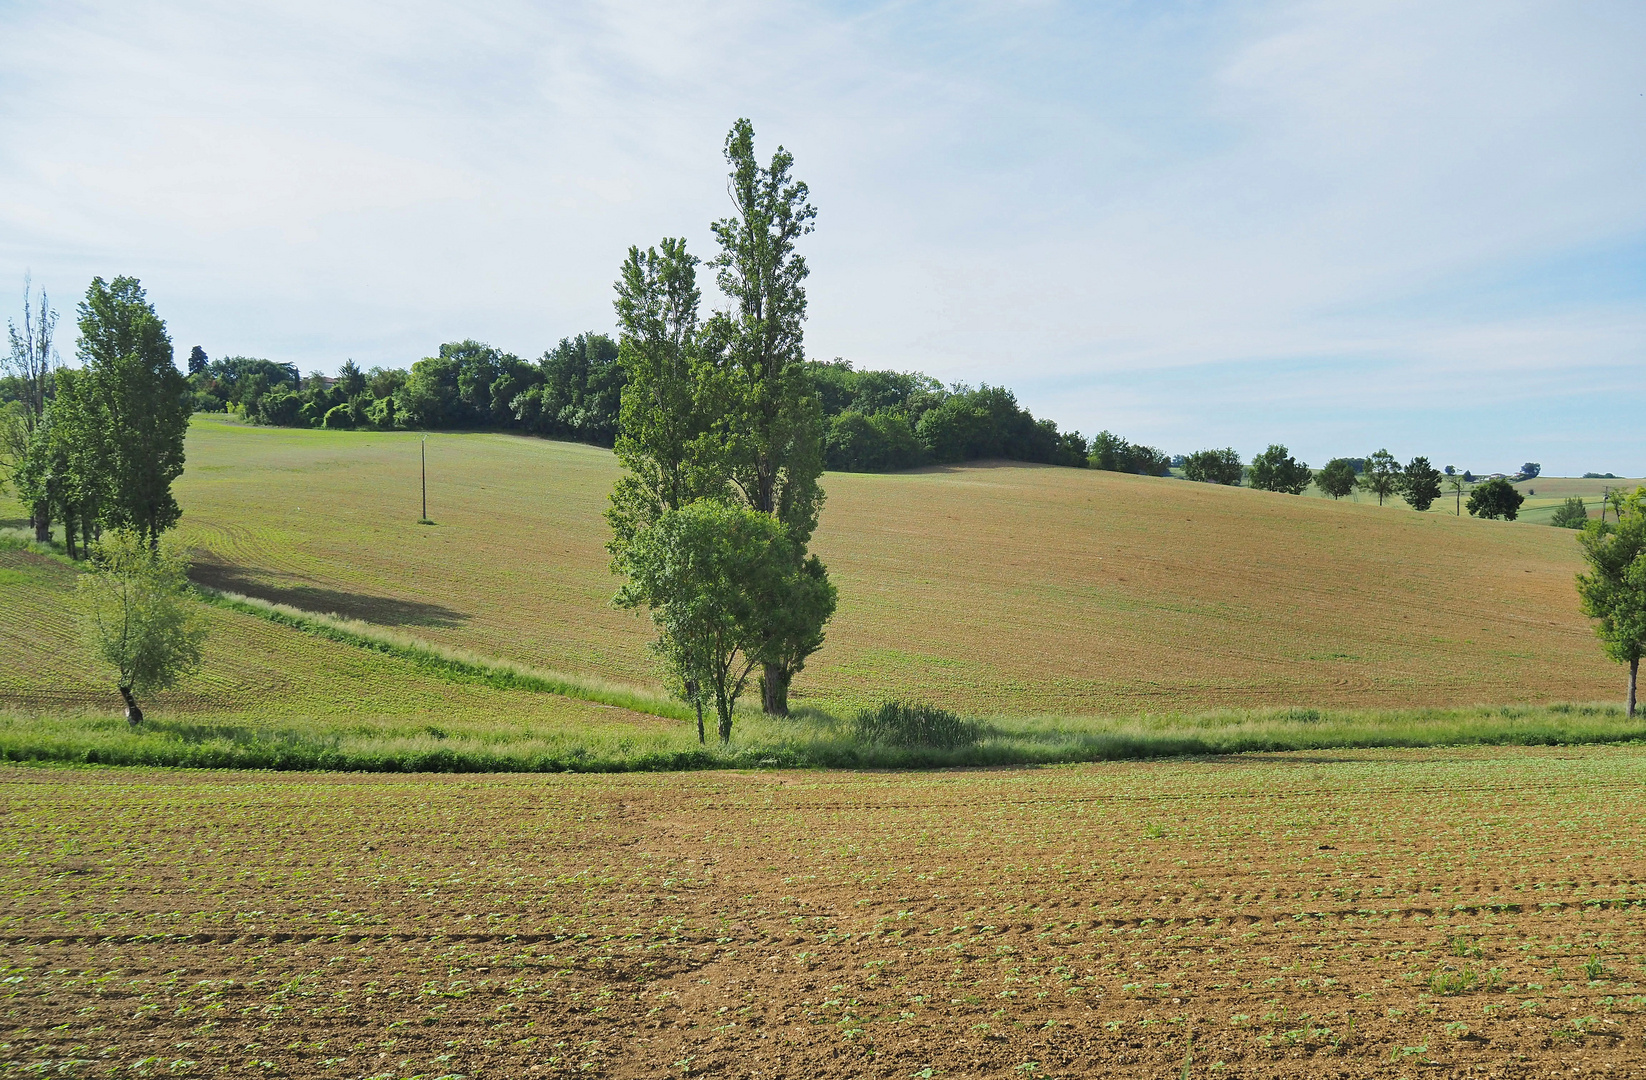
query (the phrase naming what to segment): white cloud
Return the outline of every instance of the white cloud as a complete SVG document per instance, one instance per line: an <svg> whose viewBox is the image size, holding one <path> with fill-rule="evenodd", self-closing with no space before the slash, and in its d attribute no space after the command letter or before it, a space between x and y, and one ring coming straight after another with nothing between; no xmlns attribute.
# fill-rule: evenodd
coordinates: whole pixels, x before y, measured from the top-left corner
<svg viewBox="0 0 1646 1080"><path fill-rule="evenodd" d="M1035 408L1088 431L1104 426L1163 443L1256 441L1293 406L1319 415L1321 445L1356 422L1456 431L1512 458L1566 422L1532 406L1583 371L1574 410L1621 393L1638 409L1643 393L1625 377L1646 359L1638 313L1646 296L1645 93L1636 59L1646 41L1646 10L1625 3L1283 4L1225 6L666 4L338 4L0 6L0 256L68 298L93 274L138 273L182 342L331 368L343 359L406 364L446 339L474 335L531 354L561 335L610 324L610 282L625 247L683 233L704 250L709 219L725 212L720 142L733 117L751 115L764 145L789 145L822 213L810 243L813 353L1016 386ZM1629 252L1603 289L1556 288L1562 267L1594 247ZM1454 413L1401 410L1401 378L1451 394ZM1608 444L1646 469L1646 436L1620 432ZM1488 425L1476 398L1519 419Z"/></svg>

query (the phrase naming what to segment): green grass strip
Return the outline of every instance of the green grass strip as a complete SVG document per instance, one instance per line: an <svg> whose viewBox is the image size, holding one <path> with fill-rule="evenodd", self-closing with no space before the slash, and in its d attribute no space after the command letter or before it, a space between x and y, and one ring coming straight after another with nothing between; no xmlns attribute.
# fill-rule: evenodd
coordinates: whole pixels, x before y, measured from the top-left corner
<svg viewBox="0 0 1646 1080"><path fill-rule="evenodd" d="M695 715L683 704L637 688L538 669L439 645L338 616L318 614L256 598L196 585L194 590L201 600L214 606L263 619L319 637L403 659L414 665L420 672L451 681L482 684L499 689L549 693L676 720L695 719Z"/></svg>

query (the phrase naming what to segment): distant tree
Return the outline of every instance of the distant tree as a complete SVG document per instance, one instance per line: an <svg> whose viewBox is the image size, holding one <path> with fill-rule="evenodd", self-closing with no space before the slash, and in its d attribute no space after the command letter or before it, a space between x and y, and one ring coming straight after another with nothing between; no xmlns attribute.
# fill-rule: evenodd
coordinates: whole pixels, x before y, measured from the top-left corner
<svg viewBox="0 0 1646 1080"><path fill-rule="evenodd" d="M136 696L171 687L179 677L197 669L207 626L185 598L187 561L173 543L153 544L137 532L121 530L107 534L94 555L95 570L79 577L80 614L85 635L96 657L114 669L117 688L125 703L127 721L135 727L144 719Z"/></svg>
<svg viewBox="0 0 1646 1080"><path fill-rule="evenodd" d="M1590 571L1577 575L1577 588L1584 613L1598 620L1597 632L1609 657L1628 665L1627 709L1630 719L1636 714L1639 662L1646 648L1646 488L1639 489L1625 501L1617 525L1598 522L1587 523L1579 539Z"/></svg>
<svg viewBox="0 0 1646 1080"><path fill-rule="evenodd" d="M1344 458L1334 458L1316 474L1315 481L1321 491L1335 500L1351 493L1354 489L1356 482L1356 472L1351 460Z"/></svg>
<svg viewBox="0 0 1646 1080"><path fill-rule="evenodd" d="M1463 479L1465 483L1472 484L1476 481L1471 471L1466 470L1463 475Z"/></svg>
<svg viewBox="0 0 1646 1080"><path fill-rule="evenodd" d="M867 415L852 409L842 412L831 418L826 438L825 463L829 469L866 472L882 472L908 469L927 462L930 455L917 437L905 414L899 409L884 409Z"/></svg>
<svg viewBox="0 0 1646 1080"><path fill-rule="evenodd" d="M1496 478L1487 481L1475 488L1467 501L1466 506L1471 515L1487 519L1515 520L1524 498L1507 479Z"/></svg>
<svg viewBox="0 0 1646 1080"><path fill-rule="evenodd" d="M200 345L194 345L191 350L187 363L189 377L206 373L209 367L209 357Z"/></svg>
<svg viewBox="0 0 1646 1080"><path fill-rule="evenodd" d="M1441 473L1432 467L1427 457L1419 456L1411 460L1402 471L1399 481L1398 491L1413 509L1422 512L1428 510L1441 493Z"/></svg>
<svg viewBox="0 0 1646 1080"><path fill-rule="evenodd" d="M1585 502L1582 498L1573 496L1566 499L1561 507L1556 509L1551 519L1551 524L1557 527L1576 529L1582 528L1587 524L1588 516Z"/></svg>
<svg viewBox="0 0 1646 1080"><path fill-rule="evenodd" d="M1249 485L1257 489L1297 495L1306 490L1311 481L1312 473L1306 464L1293 458L1286 447L1280 444L1272 444L1261 454L1255 456L1250 465Z"/></svg>
<svg viewBox="0 0 1646 1080"><path fill-rule="evenodd" d="M1386 498L1398 490L1402 473L1397 459L1385 449L1381 449L1366 459L1365 469L1359 480L1359 486L1377 496L1379 505L1383 505Z"/></svg>
<svg viewBox="0 0 1646 1080"><path fill-rule="evenodd" d="M352 359L347 359L340 367L334 389L339 392L343 398L349 399L366 392L366 377Z"/></svg>
<svg viewBox="0 0 1646 1080"><path fill-rule="evenodd" d="M1456 468L1452 465L1447 465L1443 470L1446 476L1451 477L1456 473Z"/></svg>
<svg viewBox="0 0 1646 1080"><path fill-rule="evenodd" d="M1522 465L1517 479L1524 480L1528 480L1536 477L1540 474L1541 468L1539 463L1531 462L1527 462Z"/></svg>
<svg viewBox="0 0 1646 1080"><path fill-rule="evenodd" d="M104 476L101 522L109 528L133 530L152 544L182 516L170 486L184 468L184 441L190 413L186 380L174 365L171 340L136 278L118 276L111 283L95 277L79 307L80 350L89 401L103 436L100 455Z"/></svg>
<svg viewBox="0 0 1646 1080"><path fill-rule="evenodd" d="M1242 477L1242 464L1238 453L1231 448L1219 450L1204 450L1186 456L1183 465L1185 478L1192 481L1238 486Z"/></svg>
<svg viewBox="0 0 1646 1080"><path fill-rule="evenodd" d="M621 607L648 608L661 637L655 649L664 658L677 682L693 696L702 692L715 706L721 743L730 742L735 704L773 635L770 617L791 603L795 569L808 563L788 528L773 516L743 505L702 498L677 510L666 510L652 526L638 531L616 556L613 567L628 577L614 601Z"/></svg>
<svg viewBox="0 0 1646 1080"><path fill-rule="evenodd" d="M1170 473L1171 461L1169 457L1154 447L1132 443L1106 430L1092 439L1089 454L1089 467L1100 470L1133 473L1142 475L1165 476Z"/></svg>

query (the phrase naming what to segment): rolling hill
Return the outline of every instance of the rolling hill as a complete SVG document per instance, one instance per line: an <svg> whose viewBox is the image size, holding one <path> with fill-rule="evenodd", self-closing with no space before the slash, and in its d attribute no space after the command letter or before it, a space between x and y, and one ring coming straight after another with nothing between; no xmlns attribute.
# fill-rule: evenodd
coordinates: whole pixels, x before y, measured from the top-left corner
<svg viewBox="0 0 1646 1080"><path fill-rule="evenodd" d="M1125 475L1010 464L987 464L884 475L828 474L828 504L815 542L842 594L827 644L797 681L795 701L843 707L897 695L991 715L1073 714L1270 706L1379 707L1613 699L1622 681L1602 657L1571 587L1580 560L1572 533L1532 524L1492 522ZM188 469L176 486L202 583L401 629L422 638L543 667L639 684L654 683L645 618L612 609L602 510L617 469L611 453L592 447L494 434L442 434L429 437L429 514L439 524L420 527L418 435L261 429L201 416L190 431Z"/></svg>

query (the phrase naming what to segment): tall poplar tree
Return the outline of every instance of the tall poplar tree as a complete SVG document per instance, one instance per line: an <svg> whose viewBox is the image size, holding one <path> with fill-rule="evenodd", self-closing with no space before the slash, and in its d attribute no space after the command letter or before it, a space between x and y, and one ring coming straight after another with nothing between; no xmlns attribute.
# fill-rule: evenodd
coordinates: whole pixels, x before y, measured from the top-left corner
<svg viewBox="0 0 1646 1080"><path fill-rule="evenodd" d="M95 411L96 453L101 492L100 522L106 527L131 530L152 545L182 514L170 487L184 467L184 441L190 414L186 380L173 361L173 349L163 321L154 312L138 279L121 276L110 282L95 277L78 309L81 338L78 353L83 365L87 407Z"/></svg>
<svg viewBox="0 0 1646 1080"><path fill-rule="evenodd" d="M732 307L711 317L705 329L705 346L716 361L716 392L726 406L715 425L727 457L729 479L752 509L777 517L795 539L796 581L806 583L773 618L770 636L760 652L762 705L769 714L787 715L787 692L794 676L823 642L823 627L834 611L834 592L820 561L805 551L821 512L824 427L821 407L804 360L803 342L808 268L795 243L812 230L816 215L806 183L792 178L793 157L780 146L765 167L756 159L752 123L740 118L727 136L723 152L731 169L728 186L735 212L711 225L721 251L709 264Z"/></svg>

